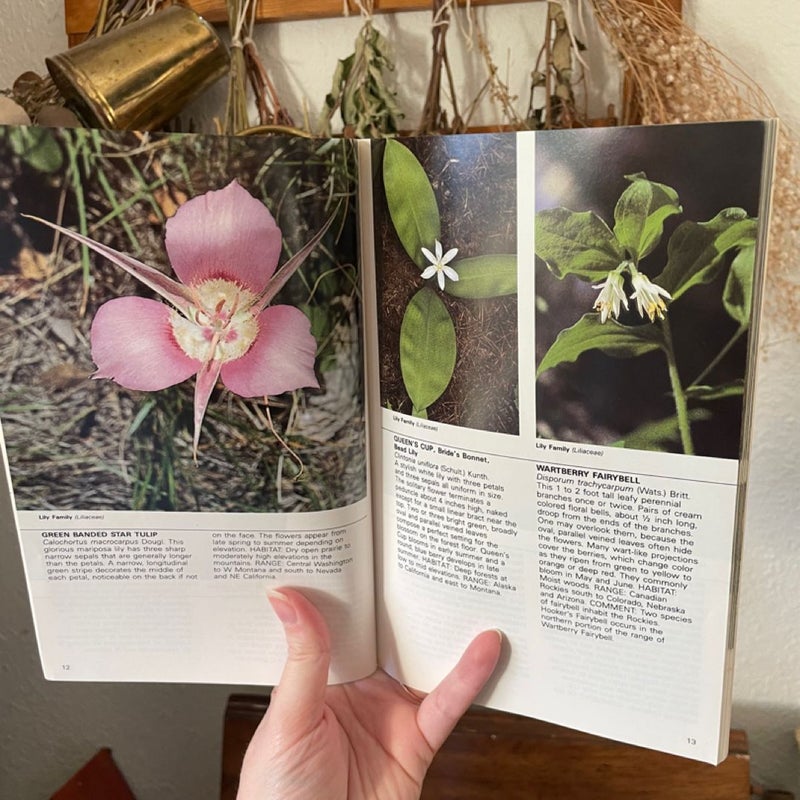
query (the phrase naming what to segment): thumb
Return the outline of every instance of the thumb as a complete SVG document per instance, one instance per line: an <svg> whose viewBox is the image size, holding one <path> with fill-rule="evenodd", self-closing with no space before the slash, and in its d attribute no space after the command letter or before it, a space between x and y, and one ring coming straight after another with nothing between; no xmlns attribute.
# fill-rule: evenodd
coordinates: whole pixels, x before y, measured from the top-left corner
<svg viewBox="0 0 800 800"><path fill-rule="evenodd" d="M279 723L285 734L299 735L315 726L319 721L322 715L330 661L330 637L326 623L314 605L298 591L286 588L269 591L268 598L273 610L283 625L288 649L288 656L277 688L273 691L270 703L270 713L273 723Z"/></svg>
<svg viewBox="0 0 800 800"><path fill-rule="evenodd" d="M329 632L323 618L311 602L296 590L282 589L269 592L268 599L276 615L282 623L288 648L288 656L278 687L273 691L268 710L248 746L242 767L237 800L280 796L270 789L287 777L286 766L280 759L287 753L287 743L299 742L316 727L322 717L330 656Z"/></svg>

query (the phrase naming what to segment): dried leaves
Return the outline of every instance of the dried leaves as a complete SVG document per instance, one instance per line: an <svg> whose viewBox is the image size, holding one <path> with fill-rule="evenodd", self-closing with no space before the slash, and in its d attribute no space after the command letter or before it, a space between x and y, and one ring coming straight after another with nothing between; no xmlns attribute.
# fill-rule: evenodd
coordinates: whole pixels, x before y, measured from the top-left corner
<svg viewBox="0 0 800 800"><path fill-rule="evenodd" d="M394 70L387 40L373 25L371 16L367 16L356 39L353 53L338 62L333 79L331 92L326 96L319 131L330 136L332 119L338 109L344 124L344 135L362 137L378 137L396 134L398 130L398 120L403 116L396 102L395 94L386 84L385 73Z"/></svg>

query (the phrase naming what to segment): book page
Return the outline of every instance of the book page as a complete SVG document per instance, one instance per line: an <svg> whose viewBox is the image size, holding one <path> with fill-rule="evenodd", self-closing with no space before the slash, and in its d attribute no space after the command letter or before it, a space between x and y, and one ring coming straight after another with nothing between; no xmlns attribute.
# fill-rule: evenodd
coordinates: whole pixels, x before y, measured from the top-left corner
<svg viewBox="0 0 800 800"><path fill-rule="evenodd" d="M374 436L379 443L381 521L379 657L388 670L413 687L428 690L447 672L471 637L485 628L500 628L507 639L505 662L481 702L585 731L711 762L722 759L727 742L732 636L731 617L739 534L745 404L749 401L752 297L760 282L765 125L745 123L406 140L375 146L374 186L377 384L373 384ZM413 215L404 205L404 192L414 195Z"/></svg>
<svg viewBox="0 0 800 800"><path fill-rule="evenodd" d="M276 683L286 655L282 631L266 600L268 589L288 584L307 591L326 615L336 643L330 679L341 682L370 673L375 665L372 534L367 489L361 336L355 211L356 173L353 149L348 142L279 137L221 137L5 127L0 130L0 153L15 211L1 288L0 414L24 563L45 676L51 679L254 683Z"/></svg>

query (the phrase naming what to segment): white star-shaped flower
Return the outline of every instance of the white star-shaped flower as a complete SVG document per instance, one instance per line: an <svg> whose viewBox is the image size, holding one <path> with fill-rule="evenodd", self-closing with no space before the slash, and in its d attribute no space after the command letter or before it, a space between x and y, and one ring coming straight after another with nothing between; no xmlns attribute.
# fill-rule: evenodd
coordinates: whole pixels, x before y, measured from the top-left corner
<svg viewBox="0 0 800 800"><path fill-rule="evenodd" d="M632 283L634 290L630 297L636 300L638 311L643 318L646 314L652 323L656 315L662 320L667 307L662 298L671 299L671 295L666 290L654 283L638 271L632 278Z"/></svg>
<svg viewBox="0 0 800 800"><path fill-rule="evenodd" d="M434 276L436 276L440 290L444 290L445 286L445 276L453 281L458 281L459 277L456 271L451 267L447 266L450 261L458 254L458 248L452 248L443 254L443 247L439 240L435 240L435 254L423 246L422 251L427 260L431 262L429 266L421 273L421 277L426 280Z"/></svg>
<svg viewBox="0 0 800 800"><path fill-rule="evenodd" d="M602 284L594 285L592 288L601 290L594 304L594 309L599 311L601 324L606 322L609 317L618 318L621 305L628 310L628 300L623 291L624 279L620 272L613 271L608 273L606 280Z"/></svg>

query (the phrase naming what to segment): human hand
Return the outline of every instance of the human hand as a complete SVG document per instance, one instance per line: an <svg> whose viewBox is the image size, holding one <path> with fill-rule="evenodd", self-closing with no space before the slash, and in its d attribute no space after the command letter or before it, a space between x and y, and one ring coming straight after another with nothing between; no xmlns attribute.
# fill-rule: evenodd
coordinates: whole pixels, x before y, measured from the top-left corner
<svg viewBox="0 0 800 800"><path fill-rule="evenodd" d="M500 654L502 637L498 631L484 631L471 642L455 667L428 696L415 695L380 669L367 678L347 684L326 686L330 657L330 636L324 620L312 603L296 590L283 589L269 593L270 603L283 625L288 646L288 658L278 687L273 690L269 708L252 739L244 758L237 800L416 800L420 795L423 779L435 754L493 672Z"/></svg>

